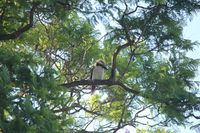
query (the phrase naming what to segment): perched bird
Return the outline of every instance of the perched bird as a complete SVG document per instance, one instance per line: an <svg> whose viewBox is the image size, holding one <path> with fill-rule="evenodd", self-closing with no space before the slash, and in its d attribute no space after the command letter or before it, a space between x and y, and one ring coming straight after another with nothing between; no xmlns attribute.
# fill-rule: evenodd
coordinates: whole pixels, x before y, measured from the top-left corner
<svg viewBox="0 0 200 133"><path fill-rule="evenodd" d="M107 70L107 66L106 68L104 61L100 59L98 60L97 60L92 69L91 74L91 79L94 80L102 80L104 75L104 70ZM92 85L91 93L93 94L95 90L95 85Z"/></svg>

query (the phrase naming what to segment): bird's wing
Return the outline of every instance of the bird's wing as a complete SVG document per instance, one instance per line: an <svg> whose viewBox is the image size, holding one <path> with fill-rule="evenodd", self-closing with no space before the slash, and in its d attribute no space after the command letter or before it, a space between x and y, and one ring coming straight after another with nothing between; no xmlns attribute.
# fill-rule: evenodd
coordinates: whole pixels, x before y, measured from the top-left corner
<svg viewBox="0 0 200 133"><path fill-rule="evenodd" d="M109 70L108 69L106 66L102 65L102 66L105 70Z"/></svg>
<svg viewBox="0 0 200 133"><path fill-rule="evenodd" d="M92 80L92 76L94 68L94 67L93 65L90 71L90 80Z"/></svg>

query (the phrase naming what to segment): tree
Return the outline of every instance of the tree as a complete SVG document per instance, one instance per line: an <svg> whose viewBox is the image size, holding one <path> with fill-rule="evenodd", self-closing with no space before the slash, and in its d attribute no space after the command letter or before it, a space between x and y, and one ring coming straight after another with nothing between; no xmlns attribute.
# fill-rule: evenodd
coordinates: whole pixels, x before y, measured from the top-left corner
<svg viewBox="0 0 200 133"><path fill-rule="evenodd" d="M42 1L38 0L26 1L16 1L2 0L0 10L1 33L0 31L0 86L1 84L0 97L1 102L0 111L0 128L2 132L112 132L116 132L127 125L135 127L139 125L148 125L151 127L163 127L172 124L182 125L186 124L191 117L198 119L200 116L196 115L199 111L200 105L200 101L197 88L198 82L193 81L199 62L186 56L186 52L193 49L197 42L192 42L183 38L182 33L182 28L185 20L200 9L200 2L193 0L156 0L131 1L121 0L117 1L111 0L106 1L98 0L94 1L80 0L76 0L66 1L62 0ZM93 81L89 79L90 75L91 63L100 58L104 59L109 67L109 71L106 72L105 80L99 80ZM99 23L103 24L105 29L106 34L102 36L94 27ZM91 85L97 85L98 92L93 95L90 94ZM147 124L150 120L151 125Z"/></svg>

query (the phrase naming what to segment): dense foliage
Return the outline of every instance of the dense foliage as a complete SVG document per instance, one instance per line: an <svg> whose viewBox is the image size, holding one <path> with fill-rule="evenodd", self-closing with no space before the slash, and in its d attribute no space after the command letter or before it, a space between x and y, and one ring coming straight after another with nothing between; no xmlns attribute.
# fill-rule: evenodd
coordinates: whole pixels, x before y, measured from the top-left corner
<svg viewBox="0 0 200 133"><path fill-rule="evenodd" d="M183 38L182 31L186 19L191 16L200 9L200 2L196 0L111 0L104 1L100 0L26 0L0 0L0 118L0 132L7 133L16 133L35 132L41 133L72 132L76 133L99 132L115 132L127 126L131 126L135 128L141 125L147 125L150 127L156 127L156 132L169 132L166 130L157 128L168 126L172 124L183 125L189 122L189 118L199 119L200 102L198 86L198 82L194 81L195 75L199 62L186 56L186 52L192 50L198 43ZM90 71L93 63L100 58L104 60L109 68L105 75L105 80L98 80L94 81L90 80ZM97 89L93 95L91 95L91 85L98 85ZM138 129L137 132L146 132ZM150 129L149 132L155 132Z"/></svg>

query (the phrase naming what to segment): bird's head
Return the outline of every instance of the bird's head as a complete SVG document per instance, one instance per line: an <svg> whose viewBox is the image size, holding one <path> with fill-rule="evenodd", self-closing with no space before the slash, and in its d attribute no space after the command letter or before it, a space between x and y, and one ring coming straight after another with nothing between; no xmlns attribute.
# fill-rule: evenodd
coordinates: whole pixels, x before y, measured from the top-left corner
<svg viewBox="0 0 200 133"><path fill-rule="evenodd" d="M101 59L100 59L96 61L96 66L98 66L98 65L103 67L103 68L107 70L107 68L103 60Z"/></svg>
<svg viewBox="0 0 200 133"><path fill-rule="evenodd" d="M101 59L100 59L96 61L96 65L97 64L105 65L104 61Z"/></svg>

